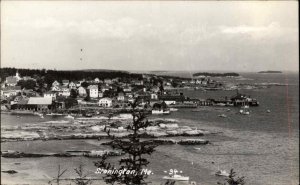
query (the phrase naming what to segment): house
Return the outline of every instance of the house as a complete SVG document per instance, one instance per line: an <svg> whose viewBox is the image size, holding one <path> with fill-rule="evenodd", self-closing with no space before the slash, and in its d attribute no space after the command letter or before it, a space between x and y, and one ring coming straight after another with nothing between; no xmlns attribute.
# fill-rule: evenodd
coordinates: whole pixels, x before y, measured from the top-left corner
<svg viewBox="0 0 300 185"><path fill-rule="evenodd" d="M6 77L6 85L9 86L16 86L18 81L17 77L13 76L8 76L10 77Z"/></svg>
<svg viewBox="0 0 300 185"><path fill-rule="evenodd" d="M75 83L76 85L76 87L80 87L82 82L84 81L79 81Z"/></svg>
<svg viewBox="0 0 300 185"><path fill-rule="evenodd" d="M52 87L59 86L61 84L57 81L55 81L52 83Z"/></svg>
<svg viewBox="0 0 300 185"><path fill-rule="evenodd" d="M98 97L102 98L103 96L103 92L101 91L98 92Z"/></svg>
<svg viewBox="0 0 300 185"><path fill-rule="evenodd" d="M105 92L105 91L110 89L109 86L102 85L101 87L101 91L104 92Z"/></svg>
<svg viewBox="0 0 300 185"><path fill-rule="evenodd" d="M53 100L57 99L56 98L56 93L52 91L47 91L49 92L45 92L43 96L45 97L43 98L51 98Z"/></svg>
<svg viewBox="0 0 300 185"><path fill-rule="evenodd" d="M158 99L163 101L168 105L173 105L177 103L178 102L184 103L183 102L185 99L186 98L182 95L161 95L157 97L159 98Z"/></svg>
<svg viewBox="0 0 300 185"><path fill-rule="evenodd" d="M59 92L62 91L62 87L58 85L54 85L56 86L52 86L51 90L55 92Z"/></svg>
<svg viewBox="0 0 300 185"><path fill-rule="evenodd" d="M98 85L90 85L87 87L89 95L91 98L97 98L98 96Z"/></svg>
<svg viewBox="0 0 300 185"><path fill-rule="evenodd" d="M132 87L130 86L124 86L123 91L126 92L131 92L132 91Z"/></svg>
<svg viewBox="0 0 300 185"><path fill-rule="evenodd" d="M112 99L110 98L103 98L99 100L99 106L106 107L112 107Z"/></svg>
<svg viewBox="0 0 300 185"><path fill-rule="evenodd" d="M61 95L66 97L70 96L70 89L66 87L64 87L63 86Z"/></svg>
<svg viewBox="0 0 300 185"><path fill-rule="evenodd" d="M64 86L68 86L69 84L69 80L62 80L62 85Z"/></svg>
<svg viewBox="0 0 300 185"><path fill-rule="evenodd" d="M124 101L125 99L124 93L121 92L119 93L118 94L117 100L120 101Z"/></svg>
<svg viewBox="0 0 300 185"><path fill-rule="evenodd" d="M16 96L14 99L13 103L15 104L23 100L24 98L24 102L26 99L28 102L28 98L25 96Z"/></svg>
<svg viewBox="0 0 300 185"><path fill-rule="evenodd" d="M1 97L3 94L3 96L7 97L16 96L20 91L21 93L21 87L19 86L8 86L8 87L1 89Z"/></svg>
<svg viewBox="0 0 300 185"><path fill-rule="evenodd" d="M143 83L144 85L143 80L134 80L133 83L135 85L143 85Z"/></svg>
<svg viewBox="0 0 300 185"><path fill-rule="evenodd" d="M151 99L153 100L157 100L158 99L158 95L154 93L151 93Z"/></svg>
<svg viewBox="0 0 300 185"><path fill-rule="evenodd" d="M95 78L94 82L96 83L100 83L100 79L99 78Z"/></svg>
<svg viewBox="0 0 300 185"><path fill-rule="evenodd" d="M112 80L110 79L104 79L104 83L108 84L112 84Z"/></svg>
<svg viewBox="0 0 300 185"><path fill-rule="evenodd" d="M84 98L87 94L86 89L84 87L80 86L78 89L78 92L79 96L84 96Z"/></svg>
<svg viewBox="0 0 300 185"><path fill-rule="evenodd" d="M70 82L69 84L69 88L72 89L76 89L76 84L74 82Z"/></svg>

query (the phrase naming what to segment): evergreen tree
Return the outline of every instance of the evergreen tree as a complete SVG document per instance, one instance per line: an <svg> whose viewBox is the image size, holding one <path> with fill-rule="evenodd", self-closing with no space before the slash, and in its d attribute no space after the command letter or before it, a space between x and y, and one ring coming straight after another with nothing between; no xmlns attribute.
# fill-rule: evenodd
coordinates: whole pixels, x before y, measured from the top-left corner
<svg viewBox="0 0 300 185"><path fill-rule="evenodd" d="M117 138L111 135L108 128L106 129L107 133L112 140L111 145L114 149L122 150L125 154L125 157L120 159L118 168L107 161L107 156L105 155L103 156L101 161L96 162L95 165L99 168L110 170L128 170L133 171L136 173L126 174L105 174L103 178L106 183L111 184L117 183L129 185L136 185L149 184L145 181L149 174L143 173L143 169L150 163L145 157L147 155L151 155L154 151L154 149L157 145L152 142L146 141L141 141L142 134L138 130L147 128L150 124L146 118L145 113L142 111L137 109L140 101L136 100L135 102L131 104L132 109L131 112L133 119L132 123L127 125L127 130L131 133L128 137L128 139L123 139Z"/></svg>

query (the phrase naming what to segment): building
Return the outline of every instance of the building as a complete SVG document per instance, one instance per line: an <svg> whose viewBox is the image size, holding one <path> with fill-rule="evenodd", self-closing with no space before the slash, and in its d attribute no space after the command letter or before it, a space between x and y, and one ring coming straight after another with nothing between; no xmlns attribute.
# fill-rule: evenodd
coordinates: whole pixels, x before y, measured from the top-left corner
<svg viewBox="0 0 300 185"><path fill-rule="evenodd" d="M30 97L28 101L27 105L31 105L35 106L36 110L39 111L45 111L51 109L52 102L52 98L38 97Z"/></svg>
<svg viewBox="0 0 300 185"><path fill-rule="evenodd" d="M118 92L117 100L120 101L124 101L125 99L124 93L120 92L119 94Z"/></svg>
<svg viewBox="0 0 300 185"><path fill-rule="evenodd" d="M62 90L61 95L67 97L71 96L70 95L70 89L66 87L63 87Z"/></svg>
<svg viewBox="0 0 300 185"><path fill-rule="evenodd" d="M18 81L17 78L18 77L12 76L8 76L10 77L6 77L6 85L9 86L16 86Z"/></svg>
<svg viewBox="0 0 300 185"><path fill-rule="evenodd" d="M5 96L7 99L7 97L16 96L20 91L21 93L21 87L19 86L8 86L8 87L1 89L1 97L2 95Z"/></svg>
<svg viewBox="0 0 300 185"><path fill-rule="evenodd" d="M158 99L158 95L154 93L151 93L151 99L153 100L157 100Z"/></svg>
<svg viewBox="0 0 300 185"><path fill-rule="evenodd" d="M69 84L69 80L62 80L62 85L64 86L68 86Z"/></svg>
<svg viewBox="0 0 300 185"><path fill-rule="evenodd" d="M76 89L76 84L74 82L70 82L69 84L69 88L72 89Z"/></svg>
<svg viewBox="0 0 300 185"><path fill-rule="evenodd" d="M86 89L84 87L80 86L78 89L78 92L79 96L85 97L87 94Z"/></svg>
<svg viewBox="0 0 300 185"><path fill-rule="evenodd" d="M57 81L55 81L52 83L52 87L59 86L61 84Z"/></svg>
<svg viewBox="0 0 300 185"><path fill-rule="evenodd" d="M103 92L101 91L98 92L98 97L102 98L103 96Z"/></svg>
<svg viewBox="0 0 300 185"><path fill-rule="evenodd" d="M112 107L112 99L110 98L103 98L99 100L99 106L104 107Z"/></svg>
<svg viewBox="0 0 300 185"><path fill-rule="evenodd" d="M45 92L43 96L45 97L43 98L51 98L53 100L57 99L56 98L56 93L52 91L47 91L49 92Z"/></svg>
<svg viewBox="0 0 300 185"><path fill-rule="evenodd" d="M90 85L87 87L90 98L98 98L98 85Z"/></svg>
<svg viewBox="0 0 300 185"><path fill-rule="evenodd" d="M28 101L26 100L21 100L17 103L11 106L12 109L28 110L35 111L46 111L51 110L52 104L52 100L51 98L39 97L30 97Z"/></svg>

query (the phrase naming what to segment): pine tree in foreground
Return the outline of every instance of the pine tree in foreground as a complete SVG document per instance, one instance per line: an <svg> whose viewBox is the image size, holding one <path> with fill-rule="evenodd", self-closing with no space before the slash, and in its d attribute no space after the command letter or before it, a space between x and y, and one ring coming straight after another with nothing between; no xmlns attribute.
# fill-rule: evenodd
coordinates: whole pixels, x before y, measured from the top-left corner
<svg viewBox="0 0 300 185"><path fill-rule="evenodd" d="M226 179L226 183L221 183L219 182L216 184L221 185L244 185L245 183L244 181L244 177L239 177L235 178L236 174L233 169L231 169L229 175L230 176Z"/></svg>
<svg viewBox="0 0 300 185"><path fill-rule="evenodd" d="M115 149L120 150L125 153L125 156L119 160L118 167L112 164L107 161L107 155L104 155L100 161L95 162L95 166L102 169L116 171L126 171L125 173L114 173L110 174L106 173L103 177L104 181L108 184L112 184L112 185L116 183L120 184L133 185L144 185L150 183L145 181L150 174L145 171L145 167L149 164L149 161L145 158L147 155L151 155L154 151L154 149L157 145L150 141L141 141L143 134L139 131L146 128L151 125L146 118L145 111L138 109L139 101L138 99L131 104L131 113L133 117L132 122L128 124L126 128L130 133L128 138L118 138L111 135L109 129L105 129L108 135L112 141L111 144L112 148ZM126 172L130 172L129 174Z"/></svg>

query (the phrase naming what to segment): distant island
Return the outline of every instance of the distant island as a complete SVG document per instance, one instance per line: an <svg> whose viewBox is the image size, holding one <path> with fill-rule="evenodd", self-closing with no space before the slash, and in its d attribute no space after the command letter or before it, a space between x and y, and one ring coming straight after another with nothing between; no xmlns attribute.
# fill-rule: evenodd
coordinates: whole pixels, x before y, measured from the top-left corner
<svg viewBox="0 0 300 185"><path fill-rule="evenodd" d="M241 76L237 73L232 72L228 73L212 73L204 72L200 72L198 73L194 73L193 75L194 77L201 76L206 76L217 77L221 77L236 76Z"/></svg>
<svg viewBox="0 0 300 185"><path fill-rule="evenodd" d="M267 70L269 71L260 71L257 73L282 73L282 71L273 71Z"/></svg>

